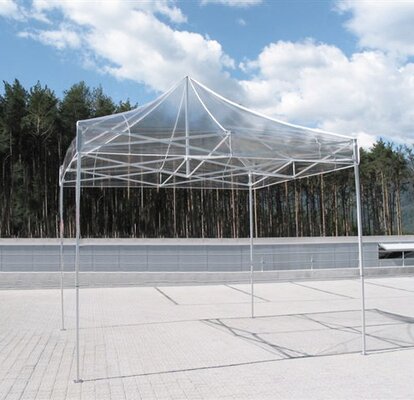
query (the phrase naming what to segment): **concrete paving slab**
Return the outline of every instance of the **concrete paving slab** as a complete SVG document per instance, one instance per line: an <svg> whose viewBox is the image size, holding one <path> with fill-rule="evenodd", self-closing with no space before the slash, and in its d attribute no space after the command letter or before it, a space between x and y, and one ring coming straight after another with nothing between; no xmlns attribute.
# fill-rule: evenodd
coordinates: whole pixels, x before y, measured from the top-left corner
<svg viewBox="0 0 414 400"><path fill-rule="evenodd" d="M333 329L357 328L361 326L361 311L356 309L354 310L347 310L335 312L309 313L302 316L298 315L300 317L314 321L320 325ZM366 309L365 317L367 326L372 325L377 326L401 323L401 321L396 321L392 319L387 315L380 312L376 309Z"/></svg>
<svg viewBox="0 0 414 400"><path fill-rule="evenodd" d="M399 278L390 278L385 282L384 282L380 279L371 279L367 280L367 284L382 287L390 289L394 289L398 290L407 291L408 293L412 292L414 296L414 277L401 277Z"/></svg>
<svg viewBox="0 0 414 400"><path fill-rule="evenodd" d="M243 287L239 290L232 289L231 286L225 285L219 286L198 286L176 287L169 286L160 288L165 293L176 302L181 305L204 305L238 303L250 303L250 291ZM256 302L263 302L264 300L256 297ZM234 287L238 287L235 284Z"/></svg>
<svg viewBox="0 0 414 400"><path fill-rule="evenodd" d="M259 296L268 300L268 301L289 302L298 300L303 301L312 300L310 301L329 300L343 297L335 293L324 292L315 290L304 286L302 282L281 282L276 284L268 283L256 285L254 291L255 295ZM233 286L250 293L250 285L241 284L239 285L231 285Z"/></svg>
<svg viewBox="0 0 414 400"><path fill-rule="evenodd" d="M359 280L353 279L355 280L326 281L314 281L298 282L303 286L324 292L333 293L337 295L343 296L346 298L354 298L358 299L361 294L361 285Z"/></svg>
<svg viewBox="0 0 414 400"><path fill-rule="evenodd" d="M261 284L256 285L257 317L249 319L250 307L249 286L236 285L235 289L224 285L196 287L146 287L83 289L80 295L81 303L80 360L82 383L75 383L75 300L73 290L65 292L66 330L60 331L59 290L0 290L0 399L100 399L340 399L414 399L414 387L412 383L412 361L414 354L414 297L410 291L398 289L409 287L410 278L372 279L377 285L367 292L367 343L369 355L361 356L361 329L360 298L351 298L358 281L306 282L310 287L300 286L302 282Z"/></svg>

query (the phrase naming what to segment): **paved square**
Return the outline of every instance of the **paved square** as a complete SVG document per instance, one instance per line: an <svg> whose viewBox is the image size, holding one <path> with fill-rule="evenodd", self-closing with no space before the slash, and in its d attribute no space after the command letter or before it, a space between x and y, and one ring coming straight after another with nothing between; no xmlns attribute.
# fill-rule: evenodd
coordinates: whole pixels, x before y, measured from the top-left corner
<svg viewBox="0 0 414 400"><path fill-rule="evenodd" d="M255 286L256 318L250 318L249 285L237 285L170 287L139 287L96 289L81 289L81 305L81 384L75 384L75 327L74 290L65 291L66 331L60 331L60 295L58 290L0 290L0 399L98 399L410 399L414 398L413 370L414 360L414 277L372 279L366 280L367 310L367 356L360 355L361 343L360 286L357 280L309 281L259 284Z"/></svg>

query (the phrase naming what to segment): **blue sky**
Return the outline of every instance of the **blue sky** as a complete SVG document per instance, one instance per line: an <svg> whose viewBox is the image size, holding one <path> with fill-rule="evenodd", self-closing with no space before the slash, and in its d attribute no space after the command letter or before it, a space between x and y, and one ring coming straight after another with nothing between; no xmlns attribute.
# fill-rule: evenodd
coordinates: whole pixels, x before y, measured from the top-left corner
<svg viewBox="0 0 414 400"><path fill-rule="evenodd" d="M296 41L312 38L319 42L334 43L349 55L355 50L356 38L342 27L346 17L335 11L335 2L329 0L319 1L306 0L288 1L272 1L262 2L259 6L231 7L220 4L203 4L198 1L187 0L177 3L189 20L177 28L197 32L221 43L226 53L239 62L254 58L267 44L281 40ZM27 22L22 23L9 18L1 18L0 23L0 46L1 54L7 55L0 63L0 75L2 80L11 81L17 78L28 87L39 81L53 88L60 95L72 84L82 80L93 86L102 85L106 91L118 101L129 98L141 101L150 99L154 95L138 85L132 80L114 79L111 75L99 73L94 69L84 67L82 61L78 60L75 52L58 50L52 46L46 46L38 42L19 37L18 33L27 28ZM240 69L233 72L233 76L242 78L246 75ZM41 27L45 25L36 21L31 21L32 27ZM19 4L30 5L30 1ZM59 13L54 17L59 20Z"/></svg>
<svg viewBox="0 0 414 400"><path fill-rule="evenodd" d="M155 0L151 1L91 0L0 0L0 79L8 81L18 78L27 88L39 81L55 90L59 96L74 83L82 80L92 87L100 86L117 101L126 99L143 104L187 74L192 76L228 97L252 108L283 120L357 136L366 147L380 136L390 138L399 143L411 144L414 136L414 113L411 109L414 99L414 46L410 38L414 37L414 1L331 0L291 0L195 0L191 1Z"/></svg>

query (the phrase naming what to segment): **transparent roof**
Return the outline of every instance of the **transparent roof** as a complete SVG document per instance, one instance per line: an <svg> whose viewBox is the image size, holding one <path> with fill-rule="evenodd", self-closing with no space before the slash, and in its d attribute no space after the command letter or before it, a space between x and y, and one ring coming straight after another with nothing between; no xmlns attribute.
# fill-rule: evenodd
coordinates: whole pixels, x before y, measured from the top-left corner
<svg viewBox="0 0 414 400"><path fill-rule="evenodd" d="M81 159L81 187L134 187L248 188L250 175L253 188L259 188L282 182L350 167L357 161L356 140L350 137L289 124L262 115L239 105L221 96L190 77L186 77L164 94L152 102L127 112L81 121L77 125L78 150L74 139L66 154L61 175L64 186L75 186L76 181L77 161Z"/></svg>

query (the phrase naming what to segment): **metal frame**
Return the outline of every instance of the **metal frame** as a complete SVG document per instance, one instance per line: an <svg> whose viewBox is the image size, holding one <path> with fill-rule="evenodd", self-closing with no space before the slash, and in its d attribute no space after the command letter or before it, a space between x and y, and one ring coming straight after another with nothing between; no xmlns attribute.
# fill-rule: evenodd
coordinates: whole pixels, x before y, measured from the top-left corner
<svg viewBox="0 0 414 400"><path fill-rule="evenodd" d="M365 355L366 353L366 331L365 308L365 299L364 270L363 249L363 245L362 238L363 234L362 229L362 214L361 199L360 188L359 159L359 150L358 145L355 139L355 149L354 147L355 161L354 168L356 201L357 215L358 244L358 261L360 274L361 290L361 313L362 335L362 354Z"/></svg>
<svg viewBox="0 0 414 400"><path fill-rule="evenodd" d="M254 230L253 196L253 187L252 176L249 172L249 227L250 241L249 245L250 253L250 275L251 297L251 317L254 318L254 266L253 257L254 245L253 241L254 233L253 235Z"/></svg>
<svg viewBox="0 0 414 400"><path fill-rule="evenodd" d="M64 226L63 203L63 189L62 174L64 168L60 167L59 176L59 216L60 244L60 284L61 306L61 330L65 330L64 305L64 259L63 248Z"/></svg>
<svg viewBox="0 0 414 400"><path fill-rule="evenodd" d="M79 326L80 328L79 319L79 278L80 256L80 239L81 235L80 228L80 209L81 187L81 135L77 135L76 141L78 157L77 163L76 186L75 199L76 197L76 230L75 273L75 283L76 305L76 378L75 382L81 382L80 375L79 333Z"/></svg>
<svg viewBox="0 0 414 400"><path fill-rule="evenodd" d="M254 318L254 241L253 190L292 180L353 167L355 179L358 237L358 264L360 272L361 288L362 354L366 354L365 327L365 306L361 203L359 175L359 151L356 139L290 124L269 118L231 102L187 76L182 82L153 102L134 111L114 115L120 117L112 126L107 124L103 130L97 129L101 123L110 120L112 116L77 122L77 135L68 152L60 171L60 241L62 329L64 329L64 295L63 237L64 233L63 188L75 186L76 210L75 272L76 312L76 382L81 382L80 372L79 317L80 310L79 291L80 248L81 240L80 215L81 187L118 187L123 186L156 187L225 188L247 189L249 193L249 231L251 306L251 317ZM263 122L275 127L274 131L266 132L268 136L264 140L260 131L244 132L236 134L219 121L203 101L199 92L200 88L227 106L254 118L260 118ZM169 140L131 131L162 104L175 89L181 92L177 115L172 121ZM189 92L191 88L202 109L218 130L211 132L201 129L193 131L190 127ZM300 156L286 154L276 146L277 139L284 131L293 136L285 144L285 150L289 147ZM165 153L137 152L135 148L157 149L157 145L166 146ZM184 136L176 132L184 102ZM212 143L208 149L192 144L193 140L208 140L212 138ZM237 153L235 149L240 137L247 142L246 151ZM96 130L96 135L88 140L83 137L89 129ZM312 156L302 157L307 145L312 147ZM303 140L310 136L313 140L302 143L298 135L303 135ZM321 156L314 157L318 150ZM123 146L124 150L114 151ZM325 153L320 152L325 145ZM99 145L98 139L104 140Z"/></svg>

